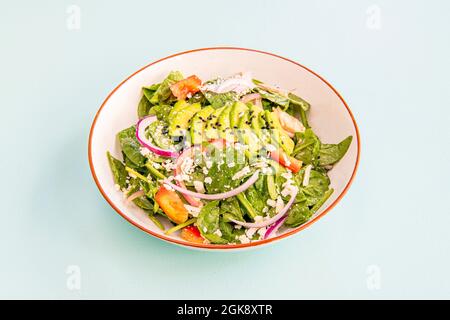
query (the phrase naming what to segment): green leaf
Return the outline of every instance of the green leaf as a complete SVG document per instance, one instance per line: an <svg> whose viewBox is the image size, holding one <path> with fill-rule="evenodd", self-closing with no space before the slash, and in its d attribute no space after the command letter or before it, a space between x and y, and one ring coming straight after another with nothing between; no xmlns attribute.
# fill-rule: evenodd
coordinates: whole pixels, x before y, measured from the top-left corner
<svg viewBox="0 0 450 320"><path fill-rule="evenodd" d="M275 104L280 106L284 109L288 107L291 100L287 97L278 93L272 92L267 91L269 90L264 90L260 88L256 88L256 91L260 94L263 99L266 99Z"/></svg>
<svg viewBox="0 0 450 320"><path fill-rule="evenodd" d="M296 105L305 111L308 111L310 108L310 104L306 101L300 97L292 93L288 93L288 98L290 102L290 103L289 107L295 109Z"/></svg>
<svg viewBox="0 0 450 320"><path fill-rule="evenodd" d="M223 93L215 93L207 91L208 92L204 92L204 95L213 108L218 109L225 106L230 106L234 104L235 102L239 100L239 95L235 92L232 91Z"/></svg>
<svg viewBox="0 0 450 320"><path fill-rule="evenodd" d="M211 151L211 156L214 161L208 173L208 176L212 177L212 184L205 184L208 193L221 193L235 188L242 183L242 179L233 180L232 177L246 165L245 156L242 150L239 150L232 147L227 147L226 149L222 150L215 148ZM234 163L234 166L230 167L230 163Z"/></svg>
<svg viewBox="0 0 450 320"><path fill-rule="evenodd" d="M138 117L141 118L142 118L148 115L151 107L151 103L150 103L145 95L143 95L139 103L138 108Z"/></svg>
<svg viewBox="0 0 450 320"><path fill-rule="evenodd" d="M155 105L164 102L169 99L172 94L170 88L171 85L179 81L183 80L183 76L181 72L177 71L172 71L162 82L150 99L150 102Z"/></svg>
<svg viewBox="0 0 450 320"><path fill-rule="evenodd" d="M226 222L230 221L232 219L240 221L244 221L243 214L238 201L235 197L232 197L221 201L220 206L220 212Z"/></svg>
<svg viewBox="0 0 450 320"><path fill-rule="evenodd" d="M136 166L141 167L144 165L146 158L140 153L141 146L138 141L135 135L135 130L136 130L135 126L130 126L132 127L120 131L117 135L122 151L130 161L136 165Z"/></svg>
<svg viewBox="0 0 450 320"><path fill-rule="evenodd" d="M313 164L317 163L321 145L321 143L319 139L309 127L304 133L296 133L298 142L294 148L292 155L297 159L302 161L304 165Z"/></svg>
<svg viewBox="0 0 450 320"><path fill-rule="evenodd" d="M107 153L108 160L113 176L114 182L122 189L127 187L127 183L126 182L128 175L127 171L125 170L125 166L122 162L115 158L108 152Z"/></svg>
<svg viewBox="0 0 450 320"><path fill-rule="evenodd" d="M310 209L303 203L297 203L293 205L289 211L288 216L284 224L289 227L296 227L308 221L312 215L312 213Z"/></svg>
<svg viewBox="0 0 450 320"><path fill-rule="evenodd" d="M202 208L197 218L196 224L199 230L203 236L211 242L219 244L225 244L229 242L217 234L220 229L220 215L219 200L215 200L210 202L203 207Z"/></svg>
<svg viewBox="0 0 450 320"><path fill-rule="evenodd" d="M349 136L337 144L323 144L320 149L319 156L319 164L322 166L332 165L338 162L346 153L352 141L352 136Z"/></svg>
<svg viewBox="0 0 450 320"><path fill-rule="evenodd" d="M173 108L169 105L165 104L160 104L162 105L156 105L152 107L149 111L149 114L156 115L157 119L164 122L166 125L168 122L168 118L170 111Z"/></svg>

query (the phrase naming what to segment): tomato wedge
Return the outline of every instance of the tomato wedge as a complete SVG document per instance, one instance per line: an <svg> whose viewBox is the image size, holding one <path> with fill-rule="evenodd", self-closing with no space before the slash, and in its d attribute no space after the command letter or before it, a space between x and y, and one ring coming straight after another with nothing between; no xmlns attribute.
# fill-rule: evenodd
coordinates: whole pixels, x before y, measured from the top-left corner
<svg viewBox="0 0 450 320"><path fill-rule="evenodd" d="M160 207L169 218L174 222L178 224L186 222L188 218L188 211L184 206L183 202L180 197L175 191L166 189L164 186L161 186L155 196L156 201Z"/></svg>
<svg viewBox="0 0 450 320"><path fill-rule="evenodd" d="M296 159L292 157L288 156L280 149L277 150L270 153L270 157L275 161L279 163L290 170L295 173L299 172L302 166L302 161Z"/></svg>
<svg viewBox="0 0 450 320"><path fill-rule="evenodd" d="M181 234L181 238L185 239L187 241L195 243L202 243L205 241L204 240L201 235L200 232L196 226L192 225L191 225L182 229Z"/></svg>
<svg viewBox="0 0 450 320"><path fill-rule="evenodd" d="M193 94L199 91L200 90L200 86L202 82L196 75L193 75L189 77L177 82L169 87L173 95L179 100L185 100L186 98L189 94Z"/></svg>

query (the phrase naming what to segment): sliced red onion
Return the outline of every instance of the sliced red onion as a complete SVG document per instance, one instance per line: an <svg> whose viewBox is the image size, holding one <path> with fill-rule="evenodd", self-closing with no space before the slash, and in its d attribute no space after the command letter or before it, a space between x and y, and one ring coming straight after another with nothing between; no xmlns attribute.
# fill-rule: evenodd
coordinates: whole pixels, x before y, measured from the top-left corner
<svg viewBox="0 0 450 320"><path fill-rule="evenodd" d="M247 181L238 187L230 191L222 193L214 194L204 194L191 191L187 189L171 183L170 181L166 180L163 182L175 190L185 195L207 200L220 200L232 197L246 190L258 180L259 175L259 171L256 171Z"/></svg>
<svg viewBox="0 0 450 320"><path fill-rule="evenodd" d="M298 192L298 189L294 189L294 190L291 195L290 199L283 209L277 214L273 217L267 220L265 220L261 222L255 223L243 222L236 220L230 220L237 224L243 226L247 228L260 228L268 226L277 221L285 215L292 205Z"/></svg>
<svg viewBox="0 0 450 320"><path fill-rule="evenodd" d="M181 165L185 159L192 156L195 151L197 147L192 147L183 151L183 152L178 158L176 164L175 173L175 177L181 173ZM196 207L199 207L203 205L201 201L200 200L185 194L183 194L184 197L189 204ZM184 189L186 189L186 187L183 181L177 179L176 182L178 186Z"/></svg>
<svg viewBox="0 0 450 320"><path fill-rule="evenodd" d="M168 150L162 149L154 145L150 140L146 138L145 131L148 126L152 123L157 120L157 116L149 116L139 120L136 127L136 136L141 145L142 145L154 153L161 156L166 157L177 158L179 155L179 153L172 150Z"/></svg>
<svg viewBox="0 0 450 320"><path fill-rule="evenodd" d="M127 199L128 202L131 202L136 199L145 195L145 194L144 190L140 190L136 192L129 196Z"/></svg>
<svg viewBox="0 0 450 320"><path fill-rule="evenodd" d="M265 239L269 238L270 234L275 234L277 231L282 225L287 218L287 216L284 216L269 227L266 232L264 236L264 240Z"/></svg>

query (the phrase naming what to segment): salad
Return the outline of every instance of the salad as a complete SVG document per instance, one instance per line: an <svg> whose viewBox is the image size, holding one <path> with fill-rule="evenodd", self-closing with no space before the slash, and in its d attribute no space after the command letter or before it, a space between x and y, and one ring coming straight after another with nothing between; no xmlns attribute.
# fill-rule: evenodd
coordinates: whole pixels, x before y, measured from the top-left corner
<svg viewBox="0 0 450 320"><path fill-rule="evenodd" d="M154 223L167 234L179 232L181 237L189 242L219 244L236 244L262 240L275 236L279 228L296 228L309 220L333 193L327 173L346 153L352 141L352 136L347 137L338 144L323 144L308 123L309 103L293 93L252 78L251 73L241 73L225 78L218 78L204 82L194 75L185 78L179 71L172 71L162 82L141 88L143 95L137 107L138 122L116 134L122 153L122 160L116 159L108 152L108 158L116 188L122 192L127 202L142 209ZM162 219L168 219L173 226L165 230Z"/></svg>

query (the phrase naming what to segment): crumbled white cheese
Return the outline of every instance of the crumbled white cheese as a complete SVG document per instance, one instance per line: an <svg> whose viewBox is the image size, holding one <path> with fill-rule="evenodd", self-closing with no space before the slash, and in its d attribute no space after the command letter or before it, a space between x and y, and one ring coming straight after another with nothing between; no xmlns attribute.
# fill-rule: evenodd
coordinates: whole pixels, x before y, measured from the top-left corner
<svg viewBox="0 0 450 320"><path fill-rule="evenodd" d="M144 147L141 147L140 149L140 153L144 156L148 156L146 155L150 154L150 150Z"/></svg>
<svg viewBox="0 0 450 320"><path fill-rule="evenodd" d="M278 213L284 208L284 203L281 197L279 196L277 199L275 208L275 212Z"/></svg>
<svg viewBox="0 0 450 320"><path fill-rule="evenodd" d="M312 165L307 165L307 167L305 169L303 180L302 184L304 185L302 186L308 186L309 184L310 175L312 167Z"/></svg>
<svg viewBox="0 0 450 320"><path fill-rule="evenodd" d="M230 162L229 164L228 162L228 167L231 168L235 166L235 162Z"/></svg>
<svg viewBox="0 0 450 320"><path fill-rule="evenodd" d="M246 175L249 173L250 173L250 169L249 166L245 166L245 167L233 175L232 180L236 180L241 179Z"/></svg>
<svg viewBox="0 0 450 320"><path fill-rule="evenodd" d="M287 180L291 179L292 177L292 172L290 171L288 171L281 174L281 176Z"/></svg>
<svg viewBox="0 0 450 320"><path fill-rule="evenodd" d="M175 169L176 165L173 161L169 160L167 160L163 162L162 165L167 171L171 171L171 170Z"/></svg>
<svg viewBox="0 0 450 320"><path fill-rule="evenodd" d="M212 166L213 162L210 160L206 160L205 163L207 169L210 169Z"/></svg>
<svg viewBox="0 0 450 320"><path fill-rule="evenodd" d="M246 235L242 235L238 237L238 240L243 244L245 244L250 243L250 239L248 239L248 237Z"/></svg>
<svg viewBox="0 0 450 320"><path fill-rule="evenodd" d="M260 223L264 221L264 217L263 217L259 215L255 216L254 219L255 223Z"/></svg>
<svg viewBox="0 0 450 320"><path fill-rule="evenodd" d="M218 229L212 234L214 234L220 237L222 236L222 233L220 229Z"/></svg>
<svg viewBox="0 0 450 320"><path fill-rule="evenodd" d="M267 199L266 203L271 207L275 207L276 205L276 201L271 199Z"/></svg>
<svg viewBox="0 0 450 320"><path fill-rule="evenodd" d="M263 213L267 213L269 210L270 209L266 206L265 206L262 211Z"/></svg>
<svg viewBox="0 0 450 320"><path fill-rule="evenodd" d="M181 167L181 169L182 173L186 174L190 174L193 172L194 168L194 163L193 159L189 158L185 158L182 163L180 167Z"/></svg>
<svg viewBox="0 0 450 320"><path fill-rule="evenodd" d="M289 158L286 154L281 155L283 156L285 166L288 166L286 167L290 166L291 162Z"/></svg>
<svg viewBox="0 0 450 320"><path fill-rule="evenodd" d="M197 217L201 210L201 209L202 208L193 206L185 204L184 205L184 206L193 217Z"/></svg>
<svg viewBox="0 0 450 320"><path fill-rule="evenodd" d="M156 169L161 169L162 166L158 163L154 162L153 161L152 166Z"/></svg>
<svg viewBox="0 0 450 320"><path fill-rule="evenodd" d="M212 178L210 177L206 177L204 180L205 183L207 184L211 184L212 182Z"/></svg>
<svg viewBox="0 0 450 320"><path fill-rule="evenodd" d="M240 228L241 230L242 226L237 224L236 225L235 223L234 228L239 230Z"/></svg>
<svg viewBox="0 0 450 320"><path fill-rule="evenodd" d="M194 182L193 180L193 184L195 189L198 193L205 193L205 189L203 183L200 181L195 180Z"/></svg>
<svg viewBox="0 0 450 320"><path fill-rule="evenodd" d="M287 184L281 192L281 195L284 197L288 197L286 196L291 195L298 191L298 187L294 185L290 184Z"/></svg>
<svg viewBox="0 0 450 320"><path fill-rule="evenodd" d="M203 174L207 175L209 172L208 168L206 167L204 167L202 168Z"/></svg>

